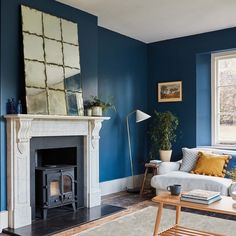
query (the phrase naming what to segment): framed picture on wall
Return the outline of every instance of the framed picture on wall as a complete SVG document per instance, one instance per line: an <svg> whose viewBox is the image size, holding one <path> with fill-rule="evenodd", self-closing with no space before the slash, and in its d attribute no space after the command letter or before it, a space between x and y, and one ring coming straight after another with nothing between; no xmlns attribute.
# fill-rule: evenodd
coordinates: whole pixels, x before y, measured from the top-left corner
<svg viewBox="0 0 236 236"><path fill-rule="evenodd" d="M173 82L162 82L158 83L157 94L158 92L158 102L177 102L182 101L182 81L175 81Z"/></svg>

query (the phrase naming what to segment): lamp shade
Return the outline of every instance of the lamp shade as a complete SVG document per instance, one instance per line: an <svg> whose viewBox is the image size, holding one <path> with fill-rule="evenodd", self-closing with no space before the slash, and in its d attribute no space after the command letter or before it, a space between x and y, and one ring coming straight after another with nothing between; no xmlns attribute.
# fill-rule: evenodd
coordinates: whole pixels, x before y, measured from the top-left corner
<svg viewBox="0 0 236 236"><path fill-rule="evenodd" d="M139 110L136 110L136 123L141 122L145 120L150 118L151 116Z"/></svg>

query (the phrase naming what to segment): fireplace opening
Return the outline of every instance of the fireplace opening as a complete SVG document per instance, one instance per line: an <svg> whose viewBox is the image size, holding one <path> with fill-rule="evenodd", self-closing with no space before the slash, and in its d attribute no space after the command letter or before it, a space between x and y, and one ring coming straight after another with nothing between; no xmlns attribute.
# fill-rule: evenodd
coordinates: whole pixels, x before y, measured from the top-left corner
<svg viewBox="0 0 236 236"><path fill-rule="evenodd" d="M63 165L65 164L70 165L76 165L76 147L65 147L63 148L56 148L44 149L40 149L36 150L35 157L36 166L40 166L40 167L44 166Z"/></svg>
<svg viewBox="0 0 236 236"><path fill-rule="evenodd" d="M32 138L30 145L31 149L31 198L32 220L41 219L46 219L49 217L53 217L55 213L57 215L66 210L73 211L84 206L84 175L83 152L83 137L42 137L38 138Z"/></svg>

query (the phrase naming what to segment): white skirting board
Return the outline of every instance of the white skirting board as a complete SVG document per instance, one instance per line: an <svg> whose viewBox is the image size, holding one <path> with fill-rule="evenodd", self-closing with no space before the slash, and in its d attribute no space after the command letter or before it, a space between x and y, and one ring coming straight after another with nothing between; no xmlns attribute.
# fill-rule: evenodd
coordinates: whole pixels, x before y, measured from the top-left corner
<svg viewBox="0 0 236 236"><path fill-rule="evenodd" d="M2 232L2 228L3 229L8 227L8 211L1 211L0 214L0 232Z"/></svg>
<svg viewBox="0 0 236 236"><path fill-rule="evenodd" d="M104 196L110 194L115 193L126 190L128 188L126 187L131 188L132 186L132 177L125 177L127 178L122 178L109 181L104 182L100 182L101 195ZM143 174L139 175L134 176L135 183L135 187L141 187L142 180L143 178Z"/></svg>

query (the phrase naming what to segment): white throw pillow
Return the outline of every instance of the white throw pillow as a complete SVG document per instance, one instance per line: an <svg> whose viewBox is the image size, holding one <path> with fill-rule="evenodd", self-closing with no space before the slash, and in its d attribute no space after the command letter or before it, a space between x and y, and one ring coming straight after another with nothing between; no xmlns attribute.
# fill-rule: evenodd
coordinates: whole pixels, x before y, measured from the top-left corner
<svg viewBox="0 0 236 236"><path fill-rule="evenodd" d="M180 169L180 171L189 172L193 169L196 163L198 158L198 154L199 150L194 149L182 148L183 157L182 159L182 163Z"/></svg>

